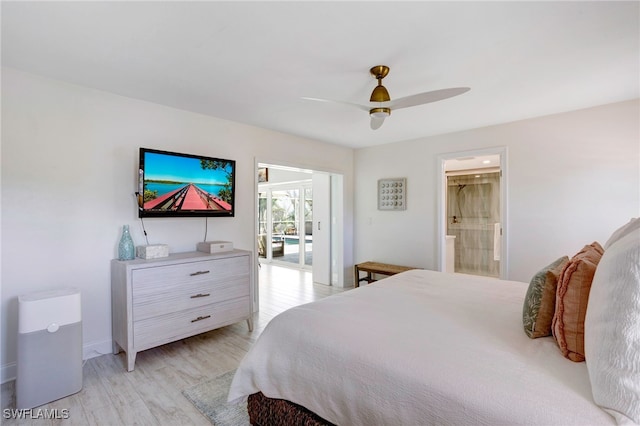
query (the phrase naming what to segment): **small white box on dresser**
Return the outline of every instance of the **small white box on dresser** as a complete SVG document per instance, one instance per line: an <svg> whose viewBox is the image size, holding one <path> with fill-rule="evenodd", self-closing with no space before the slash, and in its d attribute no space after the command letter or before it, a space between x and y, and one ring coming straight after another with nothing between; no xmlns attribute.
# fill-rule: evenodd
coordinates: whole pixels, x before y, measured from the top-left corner
<svg viewBox="0 0 640 426"><path fill-rule="evenodd" d="M155 245L136 246L136 256L143 259L152 259L159 258L168 257L169 253L169 246L166 244L153 244Z"/></svg>
<svg viewBox="0 0 640 426"><path fill-rule="evenodd" d="M217 253L231 251L233 250L233 243L228 241L206 241L197 243L197 250L201 252L208 253Z"/></svg>

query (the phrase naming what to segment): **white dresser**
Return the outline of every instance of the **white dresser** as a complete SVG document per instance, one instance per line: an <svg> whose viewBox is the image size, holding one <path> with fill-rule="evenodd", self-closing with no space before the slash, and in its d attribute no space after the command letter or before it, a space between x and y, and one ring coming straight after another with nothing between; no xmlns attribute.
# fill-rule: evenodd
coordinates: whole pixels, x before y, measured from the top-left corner
<svg viewBox="0 0 640 426"><path fill-rule="evenodd" d="M127 261L111 260L112 327L113 349L114 355L124 349L127 356L127 371L133 371L137 352L241 321L246 319L250 332L253 328L252 317L252 252L241 250L234 250L228 252L212 254L199 252L177 253L161 259L138 259Z"/></svg>

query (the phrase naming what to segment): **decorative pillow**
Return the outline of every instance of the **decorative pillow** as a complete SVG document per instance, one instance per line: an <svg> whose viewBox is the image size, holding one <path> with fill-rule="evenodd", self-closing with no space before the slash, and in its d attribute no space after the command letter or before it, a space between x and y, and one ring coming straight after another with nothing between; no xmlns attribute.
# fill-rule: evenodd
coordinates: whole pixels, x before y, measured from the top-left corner
<svg viewBox="0 0 640 426"><path fill-rule="evenodd" d="M523 324L525 333L531 338L535 338L549 336L552 334L551 327L555 309L556 293L558 277L565 264L569 261L569 257L565 256L558 259L535 274L531 281L526 294L523 307Z"/></svg>
<svg viewBox="0 0 640 426"><path fill-rule="evenodd" d="M637 229L640 229L640 218L632 218L630 221L615 231L607 241L604 246L605 251L607 249L614 243L629 233Z"/></svg>
<svg viewBox="0 0 640 426"><path fill-rule="evenodd" d="M619 424L635 422L640 425L640 228L627 234L606 250L598 266L592 285L585 322L585 352L594 401L613 416Z"/></svg>
<svg viewBox="0 0 640 426"><path fill-rule="evenodd" d="M590 289L595 271L604 251L598 241L586 246L572 258L564 267L558 280L555 311L552 326L552 331L564 357L576 362L584 361L584 322Z"/></svg>

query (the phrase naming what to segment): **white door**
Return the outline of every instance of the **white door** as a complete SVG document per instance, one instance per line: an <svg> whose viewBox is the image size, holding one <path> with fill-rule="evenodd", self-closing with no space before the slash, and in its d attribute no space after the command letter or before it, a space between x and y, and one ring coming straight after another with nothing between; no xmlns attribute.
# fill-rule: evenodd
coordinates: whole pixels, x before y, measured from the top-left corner
<svg viewBox="0 0 640 426"><path fill-rule="evenodd" d="M312 181L313 203L312 237L313 245L313 264L312 269L314 282L329 285L331 284L330 247L331 224L330 221L331 206L330 175L322 173L313 173Z"/></svg>

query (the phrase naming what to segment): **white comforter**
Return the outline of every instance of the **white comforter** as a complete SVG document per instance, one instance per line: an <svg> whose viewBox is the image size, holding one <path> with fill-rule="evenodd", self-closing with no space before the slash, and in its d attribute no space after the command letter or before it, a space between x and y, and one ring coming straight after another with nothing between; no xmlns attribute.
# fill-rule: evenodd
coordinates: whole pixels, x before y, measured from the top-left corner
<svg viewBox="0 0 640 426"><path fill-rule="evenodd" d="M524 334L522 323L522 306L527 284L458 274L447 274L423 270L413 270L352 290L288 310L273 319L243 360L234 378L229 395L231 402L243 402L248 395L261 391L268 397L284 399L297 403L338 425L508 425L525 424L548 425L589 425L614 424L614 419L594 404L585 363L575 363L562 357L552 337L531 340Z"/></svg>

